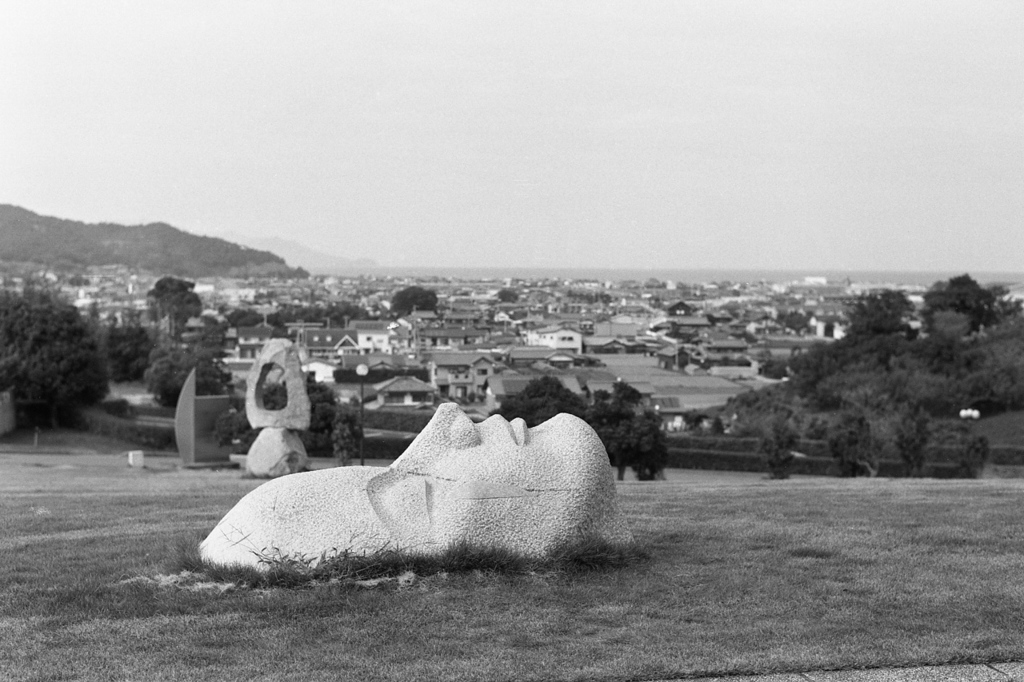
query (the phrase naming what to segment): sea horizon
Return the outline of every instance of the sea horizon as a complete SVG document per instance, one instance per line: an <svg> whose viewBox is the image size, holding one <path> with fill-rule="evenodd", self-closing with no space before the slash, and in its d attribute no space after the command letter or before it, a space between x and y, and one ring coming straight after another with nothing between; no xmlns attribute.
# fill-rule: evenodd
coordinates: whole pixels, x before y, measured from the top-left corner
<svg viewBox="0 0 1024 682"><path fill-rule="evenodd" d="M756 282L781 283L801 282L808 278L825 278L827 282L837 284L850 283L928 286L966 273L983 285L1010 285L1024 282L1024 272L988 271L849 270L822 268L784 269L704 268L680 269L659 268L647 269L636 268L536 267L494 267L358 266L344 272L322 273L343 276L371 275L375 276L471 279L502 281L506 279L549 279L588 280L601 282L644 281L651 279L687 284L717 282L750 283Z"/></svg>

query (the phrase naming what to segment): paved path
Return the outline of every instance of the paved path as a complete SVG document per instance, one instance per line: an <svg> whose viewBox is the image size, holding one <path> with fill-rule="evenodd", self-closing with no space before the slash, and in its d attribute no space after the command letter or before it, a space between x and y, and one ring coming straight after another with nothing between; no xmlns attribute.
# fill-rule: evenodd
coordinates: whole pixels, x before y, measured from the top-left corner
<svg viewBox="0 0 1024 682"><path fill-rule="evenodd" d="M691 682L1024 682L1024 662L990 664L934 666L910 668L885 668L866 670L823 671L756 676L740 676L689 678Z"/></svg>

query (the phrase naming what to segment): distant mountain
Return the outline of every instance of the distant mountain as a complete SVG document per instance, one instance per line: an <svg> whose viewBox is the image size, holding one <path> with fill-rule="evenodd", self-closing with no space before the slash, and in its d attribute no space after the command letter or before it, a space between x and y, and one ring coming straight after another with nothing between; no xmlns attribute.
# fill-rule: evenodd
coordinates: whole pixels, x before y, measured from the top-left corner
<svg viewBox="0 0 1024 682"><path fill-rule="evenodd" d="M361 274L379 267L375 261L363 258L351 259L315 250L297 242L276 237L270 238L256 238L234 234L229 238L252 248L270 251L281 256L296 267L300 267L314 274L324 275Z"/></svg>
<svg viewBox="0 0 1024 682"><path fill-rule="evenodd" d="M291 268L279 255L242 246L217 238L194 235L164 223L129 226L110 223L91 224L39 215L17 206L0 204L0 261L37 264L54 269L71 269L88 266L121 265L158 274L185 277L222 276L262 276L305 277L309 274L300 268Z"/></svg>

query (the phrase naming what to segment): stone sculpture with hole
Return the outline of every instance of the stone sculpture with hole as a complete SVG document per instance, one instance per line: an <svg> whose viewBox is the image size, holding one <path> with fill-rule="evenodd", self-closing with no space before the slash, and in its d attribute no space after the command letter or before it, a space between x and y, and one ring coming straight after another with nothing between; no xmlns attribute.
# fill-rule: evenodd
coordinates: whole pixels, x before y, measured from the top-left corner
<svg viewBox="0 0 1024 682"><path fill-rule="evenodd" d="M306 468L308 458L304 446L295 431L309 429L311 409L297 348L290 340L272 339L266 343L248 375L246 394L246 417L253 428L263 428L249 449L246 459L246 474L257 477L277 477L298 472ZM284 408L277 410L267 409L264 404L264 390L271 373L279 373L287 392L287 402Z"/></svg>

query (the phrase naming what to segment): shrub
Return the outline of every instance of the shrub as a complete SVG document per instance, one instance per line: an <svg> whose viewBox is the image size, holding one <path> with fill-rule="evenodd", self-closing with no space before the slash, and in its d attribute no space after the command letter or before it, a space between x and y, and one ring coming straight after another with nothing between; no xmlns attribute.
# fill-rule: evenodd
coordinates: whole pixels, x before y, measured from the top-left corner
<svg viewBox="0 0 1024 682"><path fill-rule="evenodd" d="M871 425L862 413L847 411L841 415L839 422L831 428L828 442L830 452L837 462L842 476L856 476L861 475L876 476L878 472L878 459L871 433Z"/></svg>
<svg viewBox="0 0 1024 682"><path fill-rule="evenodd" d="M156 450L172 450L176 447L174 431L173 427L118 418L109 415L100 410L92 409L86 409L81 412L81 422L85 429L90 432L115 438Z"/></svg>
<svg viewBox="0 0 1024 682"><path fill-rule="evenodd" d="M131 405L126 399L121 398L119 399L110 399L103 401L100 405L104 412L112 416L122 418L132 418L135 412Z"/></svg>
<svg viewBox="0 0 1024 682"><path fill-rule="evenodd" d="M794 458L793 449L798 441L798 435L787 417L779 414L766 425L759 444L759 449L770 476L774 479L785 479L789 477L791 468Z"/></svg>
<svg viewBox="0 0 1024 682"><path fill-rule="evenodd" d="M364 440L364 456L368 459L378 459L393 460L401 456L411 443L411 440L400 438L384 437L369 438Z"/></svg>
<svg viewBox="0 0 1024 682"><path fill-rule="evenodd" d="M667 437L667 443L670 448L683 449L690 449L725 452L735 452L754 453L758 452L759 444L759 438L709 437L677 435Z"/></svg>
<svg viewBox="0 0 1024 682"><path fill-rule="evenodd" d="M147 416L174 419L176 412L175 407L167 407L152 405L138 405L133 408L136 416Z"/></svg>
<svg viewBox="0 0 1024 682"><path fill-rule="evenodd" d="M906 476L922 476L925 459L925 449L929 436L929 423L926 415L923 411L919 411L915 414L907 414L902 417L896 427L895 444L897 450L906 467Z"/></svg>
<svg viewBox="0 0 1024 682"><path fill-rule="evenodd" d="M333 376L335 383L354 384L363 383L368 386L399 376L413 377L429 383L429 370L422 368L388 368L380 367L371 369L365 377L360 377L354 368L339 368L334 371Z"/></svg>
<svg viewBox="0 0 1024 682"><path fill-rule="evenodd" d="M232 408L218 416L214 428L214 433L219 446L233 446L234 450L240 453L247 452L258 432L251 428L244 412Z"/></svg>
<svg viewBox="0 0 1024 682"><path fill-rule="evenodd" d="M359 443L362 433L358 415L353 408L346 406L340 406L336 409L331 438L332 442L332 450L340 465L346 464L359 454Z"/></svg>
<svg viewBox="0 0 1024 682"><path fill-rule="evenodd" d="M369 428L414 433L422 431L433 417L433 411L420 411L379 409L364 412L364 427Z"/></svg>
<svg viewBox="0 0 1024 682"><path fill-rule="evenodd" d="M966 478L977 478L980 474L989 456L989 448L988 439L984 436L976 435L968 437L962 448L959 464L959 472Z"/></svg>

